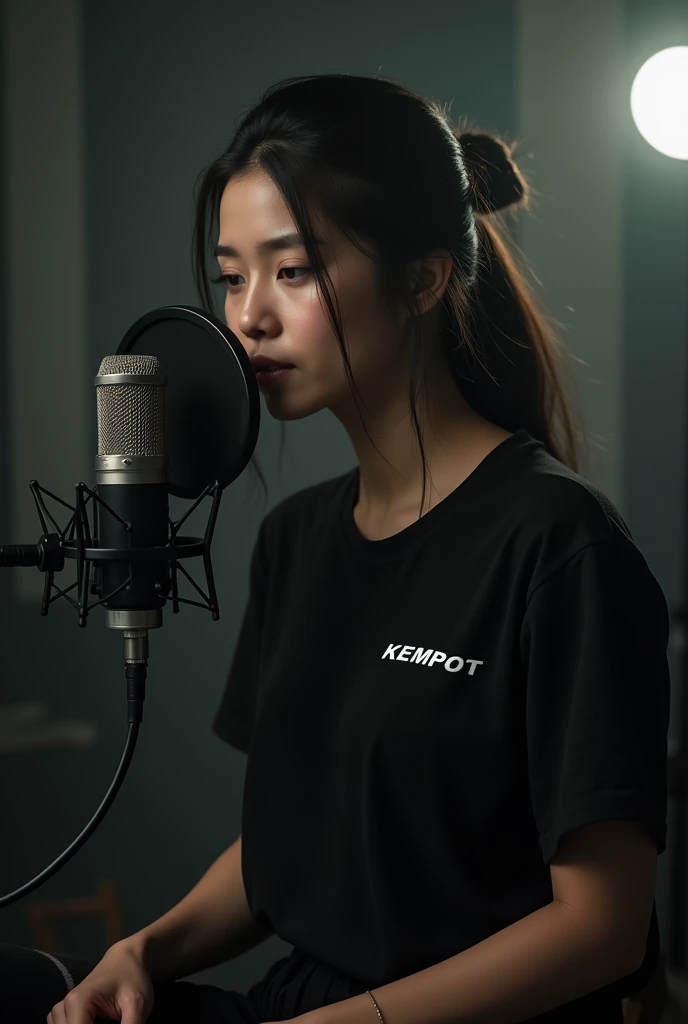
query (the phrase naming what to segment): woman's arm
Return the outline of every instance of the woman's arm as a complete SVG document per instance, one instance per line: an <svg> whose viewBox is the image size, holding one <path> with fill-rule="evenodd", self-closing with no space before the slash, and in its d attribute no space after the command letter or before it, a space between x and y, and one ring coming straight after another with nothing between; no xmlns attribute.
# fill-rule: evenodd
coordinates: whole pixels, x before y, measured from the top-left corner
<svg viewBox="0 0 688 1024"><path fill-rule="evenodd" d="M454 957L372 991L386 1024L516 1024L594 991L637 970L643 960L651 918L655 889L657 848L641 824L631 821L602 821L566 832L550 866L554 901ZM324 1024L380 1024L370 996L363 994L312 1012Z"/></svg>
<svg viewBox="0 0 688 1024"><path fill-rule="evenodd" d="M154 981L175 980L234 958L259 944L272 934L259 926L252 917L247 901L241 870L241 856L242 842L240 837L219 856L195 886L177 905L151 924L116 944L131 948L141 960Z"/></svg>

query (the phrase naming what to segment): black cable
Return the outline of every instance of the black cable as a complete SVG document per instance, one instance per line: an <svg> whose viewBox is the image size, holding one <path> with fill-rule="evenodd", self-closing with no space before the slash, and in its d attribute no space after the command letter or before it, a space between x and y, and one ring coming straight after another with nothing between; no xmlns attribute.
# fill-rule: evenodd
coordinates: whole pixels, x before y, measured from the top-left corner
<svg viewBox="0 0 688 1024"><path fill-rule="evenodd" d="M33 879L14 891L0 898L0 908L8 906L32 892L58 871L62 866L74 856L92 834L103 819L113 802L124 780L133 756L137 741L145 696L145 683L147 667L144 663L126 665L128 712L128 731L124 749L119 765L111 784L102 802L89 822L73 842L56 860Z"/></svg>

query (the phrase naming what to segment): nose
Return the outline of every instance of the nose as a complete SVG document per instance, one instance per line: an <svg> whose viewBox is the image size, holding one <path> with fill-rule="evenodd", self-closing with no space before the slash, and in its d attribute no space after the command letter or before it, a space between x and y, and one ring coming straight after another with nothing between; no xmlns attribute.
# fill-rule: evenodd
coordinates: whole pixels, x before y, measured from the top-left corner
<svg viewBox="0 0 688 1024"><path fill-rule="evenodd" d="M239 322L239 330L241 334L252 340L256 340L265 337L272 337L280 334L280 329L273 317L270 322L264 317L259 320L255 319L241 318Z"/></svg>
<svg viewBox="0 0 688 1024"><path fill-rule="evenodd" d="M272 337L280 333L281 327L279 319L271 312L265 309L259 310L254 302L250 305L245 306L239 317L238 326L240 332L253 340L264 336Z"/></svg>
<svg viewBox="0 0 688 1024"><path fill-rule="evenodd" d="M280 330L279 322L270 306L269 300L253 289L250 295L246 294L246 299L241 310L238 321L238 326L241 332L252 339L266 334L270 336Z"/></svg>

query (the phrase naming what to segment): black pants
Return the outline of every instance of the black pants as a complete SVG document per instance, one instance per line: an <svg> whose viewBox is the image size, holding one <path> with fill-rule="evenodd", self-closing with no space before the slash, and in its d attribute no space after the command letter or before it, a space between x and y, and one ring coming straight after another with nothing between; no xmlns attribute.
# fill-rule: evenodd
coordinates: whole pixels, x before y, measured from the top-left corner
<svg viewBox="0 0 688 1024"><path fill-rule="evenodd" d="M258 1024L265 1021L286 1020L322 1006L360 994L366 988L295 949L291 954L272 965L263 979L252 986L246 995L214 986L183 980L155 985L155 1004L146 1024ZM0 943L0 1023L5 1024L44 1024L52 1008L95 967L97 960L77 955L61 954L55 957L26 947ZM104 1024L106 1018L95 1018ZM375 1012L371 1002L371 1010L375 1020Z"/></svg>

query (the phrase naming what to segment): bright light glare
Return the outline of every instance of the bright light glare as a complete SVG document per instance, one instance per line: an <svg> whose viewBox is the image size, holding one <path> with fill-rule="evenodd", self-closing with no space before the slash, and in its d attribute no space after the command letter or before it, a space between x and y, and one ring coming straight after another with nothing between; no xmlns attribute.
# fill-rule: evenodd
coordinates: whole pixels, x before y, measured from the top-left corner
<svg viewBox="0 0 688 1024"><path fill-rule="evenodd" d="M661 153L677 159L688 159L688 46L676 46L657 52L642 65L634 80L631 91L631 109L637 128L646 141Z"/></svg>

